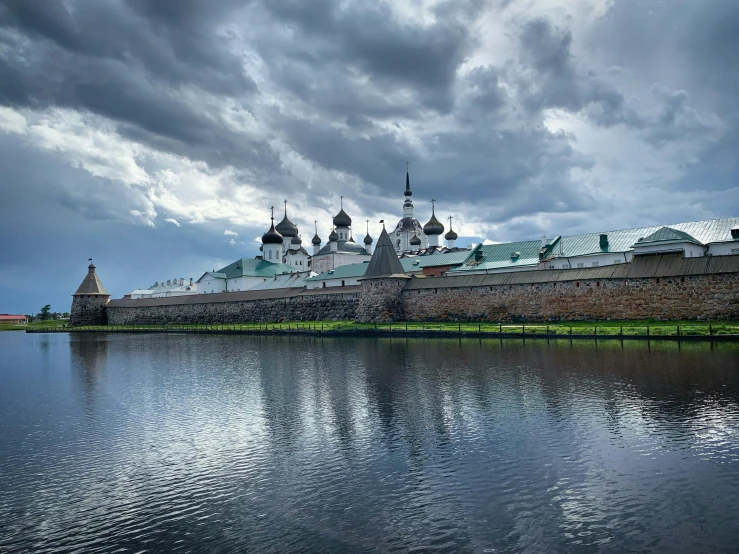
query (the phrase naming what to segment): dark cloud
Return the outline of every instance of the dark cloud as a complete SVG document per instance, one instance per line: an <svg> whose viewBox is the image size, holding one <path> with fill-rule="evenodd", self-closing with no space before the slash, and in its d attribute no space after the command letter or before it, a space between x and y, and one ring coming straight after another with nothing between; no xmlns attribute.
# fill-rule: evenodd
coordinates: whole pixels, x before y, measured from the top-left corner
<svg viewBox="0 0 739 554"><path fill-rule="evenodd" d="M579 69L572 53L572 33L568 30L555 27L550 20L539 18L525 23L520 32L520 59L523 69L517 79L524 106L531 112L538 113L545 109L558 108L574 112L585 111L593 122L606 127L621 123L637 127L643 126L643 122L632 107L628 106L624 97L617 89L592 73Z"/></svg>

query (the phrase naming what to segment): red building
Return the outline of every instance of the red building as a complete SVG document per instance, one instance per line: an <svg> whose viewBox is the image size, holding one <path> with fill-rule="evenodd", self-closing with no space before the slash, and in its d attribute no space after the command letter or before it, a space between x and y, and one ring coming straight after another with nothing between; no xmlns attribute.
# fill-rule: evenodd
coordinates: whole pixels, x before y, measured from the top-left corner
<svg viewBox="0 0 739 554"><path fill-rule="evenodd" d="M7 325L23 325L27 324L27 316L23 315L0 314L0 325L4 324Z"/></svg>

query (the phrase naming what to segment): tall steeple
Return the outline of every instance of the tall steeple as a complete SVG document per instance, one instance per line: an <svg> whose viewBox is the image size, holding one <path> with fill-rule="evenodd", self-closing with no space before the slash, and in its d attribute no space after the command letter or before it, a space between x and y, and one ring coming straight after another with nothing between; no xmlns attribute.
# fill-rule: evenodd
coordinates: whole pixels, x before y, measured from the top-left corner
<svg viewBox="0 0 739 554"><path fill-rule="evenodd" d="M406 162L406 181L404 194L405 198L403 205L403 218L413 218L414 209L413 204L411 199L412 193L409 182L409 177L408 162Z"/></svg>
<svg viewBox="0 0 739 554"><path fill-rule="evenodd" d="M410 188L409 179L409 162L406 162L406 180L404 196L408 197L412 196L412 192Z"/></svg>

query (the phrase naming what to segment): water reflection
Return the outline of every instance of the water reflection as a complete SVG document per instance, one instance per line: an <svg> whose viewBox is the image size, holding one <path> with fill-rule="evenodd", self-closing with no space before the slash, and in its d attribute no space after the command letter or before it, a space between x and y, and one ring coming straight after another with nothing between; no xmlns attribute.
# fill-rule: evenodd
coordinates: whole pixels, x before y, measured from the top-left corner
<svg viewBox="0 0 739 554"><path fill-rule="evenodd" d="M732 551L739 527L730 516L739 506L739 384L737 347L729 344L653 343L650 349L638 343L599 342L370 339L341 340L264 337L165 335L56 335L40 339L0 343L24 368L0 364L0 400L0 522L11 522L0 538L0 551L220 550L241 551L478 551L515 552Z"/></svg>

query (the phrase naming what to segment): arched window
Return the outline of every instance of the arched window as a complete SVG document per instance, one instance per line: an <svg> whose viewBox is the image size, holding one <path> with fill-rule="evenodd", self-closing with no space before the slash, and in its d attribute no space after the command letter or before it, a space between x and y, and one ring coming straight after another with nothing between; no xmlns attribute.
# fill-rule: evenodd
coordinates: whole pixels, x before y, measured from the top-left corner
<svg viewBox="0 0 739 554"><path fill-rule="evenodd" d="M269 254L267 255L269 255L269 259L272 259L272 252L273 251L269 250Z"/></svg>

